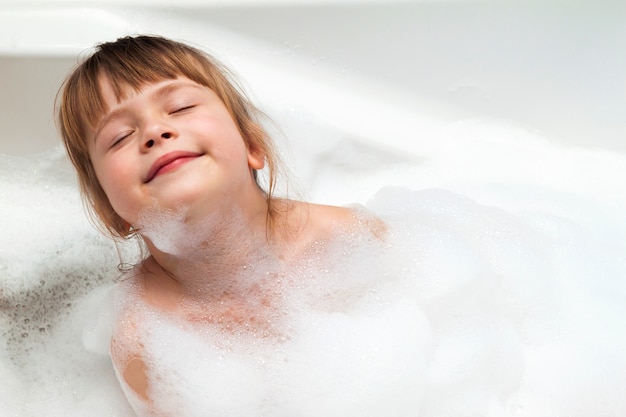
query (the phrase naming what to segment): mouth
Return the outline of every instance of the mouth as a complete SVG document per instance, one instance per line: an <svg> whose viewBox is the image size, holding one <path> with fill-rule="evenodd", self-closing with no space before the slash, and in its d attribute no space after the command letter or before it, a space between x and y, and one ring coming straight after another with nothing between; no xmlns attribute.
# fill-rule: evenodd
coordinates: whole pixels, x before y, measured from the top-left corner
<svg viewBox="0 0 626 417"><path fill-rule="evenodd" d="M182 151L175 151L166 154L160 157L152 164L144 181L144 183L150 183L154 178L171 171L188 162L202 155L201 153Z"/></svg>

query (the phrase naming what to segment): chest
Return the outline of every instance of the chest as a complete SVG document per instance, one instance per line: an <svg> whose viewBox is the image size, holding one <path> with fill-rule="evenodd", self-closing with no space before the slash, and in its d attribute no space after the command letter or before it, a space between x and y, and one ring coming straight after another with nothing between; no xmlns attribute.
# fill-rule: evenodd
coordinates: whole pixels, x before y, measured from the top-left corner
<svg viewBox="0 0 626 417"><path fill-rule="evenodd" d="M222 415L275 416L286 415L311 416L358 415L367 410L369 415L390 415L390 406L408 410L406 402L419 399L425 376L424 342L428 331L419 311L408 303L399 302L395 305L368 312L318 311L304 311L286 323L273 327L281 329L280 335L264 337L237 330L242 317L249 321L250 312L245 308L231 311L230 323L237 326L228 332L212 323L203 328L182 326L156 318L154 322L144 322L149 331L145 333L142 343L152 365L149 377L158 393L155 406L164 410L176 410L182 415ZM380 413L370 414L379 407Z"/></svg>

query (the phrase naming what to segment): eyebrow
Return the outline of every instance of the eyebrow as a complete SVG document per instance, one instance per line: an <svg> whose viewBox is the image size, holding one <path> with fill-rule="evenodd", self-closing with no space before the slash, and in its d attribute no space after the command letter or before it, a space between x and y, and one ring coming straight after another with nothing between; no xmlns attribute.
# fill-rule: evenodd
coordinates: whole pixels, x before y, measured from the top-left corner
<svg viewBox="0 0 626 417"><path fill-rule="evenodd" d="M186 81L177 80L163 86L152 92L151 97L157 99L161 99L166 96L177 90L189 87L195 88L201 90L204 86ZM93 141L95 143L97 137L103 128L112 120L119 118L127 110L123 107L107 113L104 115L98 124L94 132Z"/></svg>

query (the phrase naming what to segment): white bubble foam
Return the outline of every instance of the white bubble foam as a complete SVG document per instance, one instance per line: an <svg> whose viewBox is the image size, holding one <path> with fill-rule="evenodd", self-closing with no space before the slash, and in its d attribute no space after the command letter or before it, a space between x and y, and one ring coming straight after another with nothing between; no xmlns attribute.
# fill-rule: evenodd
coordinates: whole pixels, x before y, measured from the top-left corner
<svg viewBox="0 0 626 417"><path fill-rule="evenodd" d="M2 398L0 402L0 414L10 416L88 416L96 408L106 415L127 415L129 408L121 401L108 356L97 356L84 350L81 341L82 329L89 319L84 313L89 311L80 300L91 291L112 282L116 274L117 252L111 241L99 235L89 223L84 215L73 172L62 150L58 148L47 153L27 157L1 156L0 171L0 215L3 219L3 239L0 247L1 313L3 347L0 351Z"/></svg>
<svg viewBox="0 0 626 417"><path fill-rule="evenodd" d="M274 288L285 297L288 315L268 314L270 338L253 332L191 327L145 310L142 322L154 377L166 382L152 387L161 407L190 415L205 415L204 410L227 415L317 416L350 415L490 416L619 415L626 413L626 336L621 322L626 312L626 257L626 219L622 196L603 201L602 195L619 194L626 174L624 156L580 149L563 149L501 126L468 122L449 129L450 146L411 169L386 166L368 176L363 171L314 185L334 195L345 192L336 183L344 179L363 192L363 184L377 175L391 183L438 190L382 189L366 206L389 223L388 240L383 244L349 242L333 249L333 263L303 265L292 275L303 279L296 287L286 274ZM60 149L31 158L3 156L0 166L0 214L5 219L0 256L2 334L6 343L0 350L0 414L22 416L129 416L132 410L118 384L107 353L113 305L108 291L117 278L117 251L110 241L100 237L84 218L72 171ZM540 169L527 176L534 159Z"/></svg>

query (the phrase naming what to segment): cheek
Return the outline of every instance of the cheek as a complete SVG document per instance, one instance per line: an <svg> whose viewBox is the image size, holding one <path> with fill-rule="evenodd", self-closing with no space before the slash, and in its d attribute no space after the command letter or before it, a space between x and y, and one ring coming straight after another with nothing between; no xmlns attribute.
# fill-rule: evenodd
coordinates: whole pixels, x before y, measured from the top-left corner
<svg viewBox="0 0 626 417"><path fill-rule="evenodd" d="M194 131L195 134L210 142L210 145L221 149L227 148L234 152L240 146L246 146L237 126L227 111L224 109L221 111L217 111L208 117L199 117L189 122L187 126Z"/></svg>
<svg viewBox="0 0 626 417"><path fill-rule="evenodd" d="M99 183L104 191L115 211L124 218L125 203L129 200L127 195L130 188L129 178L133 178L129 168L133 165L125 162L119 158L114 160L100 161L94 165L94 170Z"/></svg>
<svg viewBox="0 0 626 417"><path fill-rule="evenodd" d="M120 181L124 177L119 169L123 169L123 165L117 163L105 162L102 161L94 164L94 169L98 180L105 192L108 194L115 184L115 183Z"/></svg>

